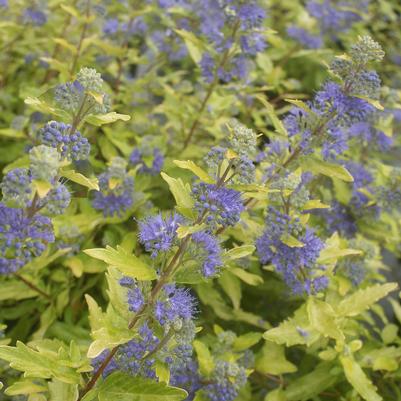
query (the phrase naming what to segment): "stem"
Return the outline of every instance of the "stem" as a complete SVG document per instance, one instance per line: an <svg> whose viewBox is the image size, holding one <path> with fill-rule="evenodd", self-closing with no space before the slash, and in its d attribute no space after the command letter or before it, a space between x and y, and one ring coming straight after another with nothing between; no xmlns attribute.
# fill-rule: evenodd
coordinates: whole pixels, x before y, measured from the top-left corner
<svg viewBox="0 0 401 401"><path fill-rule="evenodd" d="M143 363L144 361L148 359L153 355L155 354L164 347L172 337L174 334L174 330L172 329L170 329L168 333L166 335L154 349L142 357L140 361Z"/></svg>
<svg viewBox="0 0 401 401"><path fill-rule="evenodd" d="M86 36L87 31L89 26L89 21L91 4L91 0L87 0L86 7L86 13L85 15L86 19L83 26L80 37L77 47L77 51L74 57L69 73L72 78L73 75L76 67L80 54L83 42Z"/></svg>
<svg viewBox="0 0 401 401"><path fill-rule="evenodd" d="M52 300L51 296L39 288L34 284L19 274L18 273L14 273L14 276L25 284L30 288L41 295L47 299L47 300L52 301Z"/></svg>
<svg viewBox="0 0 401 401"><path fill-rule="evenodd" d="M216 67L214 73L213 80L210 84L206 93L205 97L202 102L198 111L197 116L193 122L191 126L188 134L184 142L183 150L185 150L189 145L202 116L208 102L210 98L213 93L215 88L218 83L218 73L219 69L224 67L229 58L230 52L230 47L224 53L220 61ZM237 32L240 26L240 22L238 19L234 25L232 33L230 37L234 40Z"/></svg>

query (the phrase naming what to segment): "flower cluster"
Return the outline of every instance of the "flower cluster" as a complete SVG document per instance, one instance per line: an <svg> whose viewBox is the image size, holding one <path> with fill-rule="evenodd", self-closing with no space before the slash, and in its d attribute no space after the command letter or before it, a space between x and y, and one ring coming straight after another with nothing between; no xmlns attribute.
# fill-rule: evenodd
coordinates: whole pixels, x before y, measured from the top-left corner
<svg viewBox="0 0 401 401"><path fill-rule="evenodd" d="M1 184L0 185L2 191L3 197L3 202L7 203L12 202L16 204L16 206L21 207L27 206L31 201L33 196L32 181L29 170L25 168L17 168L10 171L5 175Z"/></svg>
<svg viewBox="0 0 401 401"><path fill-rule="evenodd" d="M215 276L218 272L223 263L222 262L221 254L222 252L221 248L216 238L212 235L204 231L200 231L193 234L192 239L195 246L194 255L195 253L195 259L200 261L202 266L201 269L203 276L207 278Z"/></svg>
<svg viewBox="0 0 401 401"><path fill-rule="evenodd" d="M328 284L328 280L326 276L322 275L322 267L317 264L317 260L320 253L324 246L323 242L314 234L313 230L309 228L303 229L298 219L294 219L287 215L282 213L273 207L269 207L266 222L265 230L260 238L257 239L256 246L259 257L262 263L271 263L281 275L294 294L310 293L316 293L324 289ZM291 238L296 238L301 243L291 243Z"/></svg>
<svg viewBox="0 0 401 401"><path fill-rule="evenodd" d="M359 1L355 0L346 0L342 1L330 0L308 0L306 3L306 9L310 16L316 20L316 27L312 32L300 26L295 25L291 25L287 30L288 35L304 46L311 49L322 48L324 40L327 36L331 40L336 40L340 34L348 32L354 24L362 20L363 14L367 12L370 1L366 0Z"/></svg>
<svg viewBox="0 0 401 401"><path fill-rule="evenodd" d="M133 150L130 156L129 160L131 165L135 167L139 166L138 173L149 174L154 176L159 174L163 166L164 162L164 157L160 149L156 147L152 147L150 143L151 139L150 137L146 137L141 143L141 145Z"/></svg>
<svg viewBox="0 0 401 401"><path fill-rule="evenodd" d="M174 214L164 219L160 213L158 215L148 218L139 223L139 240L144 246L147 252L152 252L152 257L156 257L161 252L165 252L169 251L175 242L177 235L177 229L179 224L183 222L183 219L180 215Z"/></svg>
<svg viewBox="0 0 401 401"><path fill-rule="evenodd" d="M335 59L329 68L341 79L342 84L330 80L324 84L322 89L317 92L313 100L305 107L294 107L284 119L284 125L291 141L295 141L300 151L305 154L313 153L317 147L321 146L321 153L325 159L334 158L347 150L350 140L359 140L357 134L362 132L361 127L374 124L373 118L376 113L376 108L365 98L377 99L380 91L380 80L376 72L368 69L368 63L376 61L380 61L383 57L383 52L378 44L368 37L361 37L357 43L351 48L350 56ZM383 141L383 135L374 135L376 140Z"/></svg>
<svg viewBox="0 0 401 401"><path fill-rule="evenodd" d="M85 160L88 158L90 151L90 145L87 138L83 137L79 131L71 132L72 128L71 125L54 121L50 121L42 128L38 132L38 140L44 145L55 148L59 151L62 159L73 160Z"/></svg>
<svg viewBox="0 0 401 401"><path fill-rule="evenodd" d="M203 182L193 185L192 193L195 199L195 206L200 215L205 215L209 225L214 226L218 224L222 225L224 227L235 225L240 219L240 215L244 208L241 198L241 193L235 190L213 184L207 184Z"/></svg>
<svg viewBox="0 0 401 401"><path fill-rule="evenodd" d="M106 171L99 176L99 191L95 191L92 204L95 209L103 212L104 216L112 216L116 215L120 217L133 205L134 199L134 179L126 172L127 163L123 158L115 157Z"/></svg>
<svg viewBox="0 0 401 401"><path fill-rule="evenodd" d="M93 114L105 113L110 110L110 97L105 93L103 88L104 84L100 74L94 69L84 67L79 72L74 81L59 85L55 89L54 95L56 103L64 110L71 112L82 119L85 115L95 113Z"/></svg>
<svg viewBox="0 0 401 401"><path fill-rule="evenodd" d="M35 257L41 255L46 248L48 243L54 242L53 228L50 218L37 214L32 217L28 216L23 209L11 208L7 207L2 203L0 203L0 274L7 274L15 272Z"/></svg>

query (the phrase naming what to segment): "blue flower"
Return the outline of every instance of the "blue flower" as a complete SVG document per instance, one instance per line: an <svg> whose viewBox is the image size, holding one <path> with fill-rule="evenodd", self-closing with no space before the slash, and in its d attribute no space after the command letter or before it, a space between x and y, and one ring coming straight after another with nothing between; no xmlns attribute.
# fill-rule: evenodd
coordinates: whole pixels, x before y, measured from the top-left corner
<svg viewBox="0 0 401 401"><path fill-rule="evenodd" d="M84 160L88 159L90 151L90 145L87 138L83 137L79 131L71 132L71 125L54 121L50 121L42 128L38 132L38 139L43 144L57 149L60 153L62 159L73 160Z"/></svg>
<svg viewBox="0 0 401 401"><path fill-rule="evenodd" d="M154 314L156 318L162 326L170 326L176 323L177 320L192 320L196 309L196 305L194 297L190 293L188 289L178 287L174 284L169 284L164 286L155 304L154 310Z"/></svg>
<svg viewBox="0 0 401 401"><path fill-rule="evenodd" d="M2 182L0 186L2 190L3 197L3 201L7 202L12 201L16 203L19 207L23 207L28 205L31 200L33 195L32 186L32 179L29 170L25 168L17 168L8 172L4 177Z"/></svg>
<svg viewBox="0 0 401 401"><path fill-rule="evenodd" d="M174 214L164 219L161 214L149 218L139 223L139 242L144 245L147 252L152 252L152 257L156 257L161 252L166 252L170 250L176 239L177 234L176 232L179 224L183 222L183 218L180 215Z"/></svg>
<svg viewBox="0 0 401 401"><path fill-rule="evenodd" d="M32 217L28 217L23 209L8 208L2 203L0 203L0 274L8 274L16 271L29 262L35 257L40 256L46 248L48 243L55 241L51 220L47 217L37 214Z"/></svg>
<svg viewBox="0 0 401 401"><path fill-rule="evenodd" d="M143 292L134 279L126 276L120 279L119 284L124 287L128 288L127 295L127 301L129 306L129 310L133 312L137 312L145 303Z"/></svg>
<svg viewBox="0 0 401 401"><path fill-rule="evenodd" d="M193 186L192 193L196 201L195 206L200 215L206 214L206 221L212 226L219 224L223 226L223 227L235 225L240 219L240 215L244 208L240 192L230 189L212 184L207 184L202 182Z"/></svg>
<svg viewBox="0 0 401 401"><path fill-rule="evenodd" d="M312 229L308 228L304 230L297 219L293 220L290 216L284 214L272 207L269 207L266 222L266 227L264 232L261 237L257 239L256 246L259 257L262 263L271 263L281 275L294 294L301 294L305 292L309 294L317 292L323 288L324 284L328 284L328 280L320 278L320 275L315 276L322 267L317 266L317 260L320 253L324 246L323 242L315 235ZM303 247L289 247L282 239L289 235L294 236L303 243Z"/></svg>
<svg viewBox="0 0 401 401"><path fill-rule="evenodd" d="M297 41L302 45L310 49L320 49L323 45L323 41L322 37L317 35L313 35L306 30L300 27L295 26L291 26L287 28L287 34L293 39Z"/></svg>
<svg viewBox="0 0 401 401"><path fill-rule="evenodd" d="M140 166L138 172L145 174L149 174L154 176L159 174L163 166L164 162L164 156L158 148L154 148L152 152L152 157L151 164L149 165L148 157L150 152L145 148L137 148L133 150L130 156L130 163L134 166Z"/></svg>
<svg viewBox="0 0 401 401"><path fill-rule="evenodd" d="M128 175L125 168L126 164L125 160L116 157L112 162L111 166L103 173L99 177L99 191L94 191L94 197L92 203L93 207L97 210L101 210L105 216L111 216L116 215L120 217L133 205L134 187L134 181L132 177Z"/></svg>
<svg viewBox="0 0 401 401"><path fill-rule="evenodd" d="M30 7L24 10L23 18L24 18L25 23L29 23L36 26L40 26L44 25L47 21L47 17L45 13L44 12L34 8Z"/></svg>
<svg viewBox="0 0 401 401"><path fill-rule="evenodd" d="M219 270L223 263L221 257L222 250L216 238L212 235L204 231L193 233L192 238L193 242L196 246L196 259L201 261L202 267L202 273L204 277L208 278L213 276L217 274Z"/></svg>

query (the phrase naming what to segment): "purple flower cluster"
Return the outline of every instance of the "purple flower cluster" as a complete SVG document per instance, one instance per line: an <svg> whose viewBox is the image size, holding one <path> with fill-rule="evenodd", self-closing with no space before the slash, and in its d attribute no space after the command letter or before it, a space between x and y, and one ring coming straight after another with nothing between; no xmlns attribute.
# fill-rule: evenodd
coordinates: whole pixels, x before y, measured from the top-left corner
<svg viewBox="0 0 401 401"><path fill-rule="evenodd" d="M202 267L202 273L204 277L208 278L218 274L219 268L223 265L221 256L222 250L216 238L212 235L204 231L200 231L193 234L192 239L196 249L195 251L196 259L201 261Z"/></svg>
<svg viewBox="0 0 401 401"><path fill-rule="evenodd" d="M106 377L116 370L125 372L135 376L140 376L154 379L156 376L154 369L155 357L151 358L143 359L148 353L153 351L158 345L160 341L146 322L139 328L138 337L121 346L116 354L103 372L103 377ZM92 361L92 365L96 368L100 366L108 354L108 351L104 351Z"/></svg>
<svg viewBox="0 0 401 401"><path fill-rule="evenodd" d="M45 13L37 8L29 7L24 10L23 17L24 23L29 24L31 24L35 26L43 26L47 21L47 17Z"/></svg>
<svg viewBox="0 0 401 401"><path fill-rule="evenodd" d="M203 385L202 386L201 378L199 372L199 367L197 362L189 358L186 362L179 365L174 365L171 371L170 384L177 387L184 389L188 392L188 396L184 401L193 401L194 398L197 391L201 389Z"/></svg>
<svg viewBox="0 0 401 401"><path fill-rule="evenodd" d="M88 158L90 151L90 145L87 138L83 137L79 131L71 132L71 125L54 121L50 121L42 128L38 132L38 139L42 144L58 149L62 159L73 160L85 160Z"/></svg>
<svg viewBox="0 0 401 401"><path fill-rule="evenodd" d="M193 319L196 309L196 305L194 297L190 293L188 289L178 287L174 284L169 284L164 286L155 304L154 310L154 314L156 318L162 326L169 326L176 323L178 321L187 321Z"/></svg>
<svg viewBox="0 0 401 401"><path fill-rule="evenodd" d="M347 238L351 238L355 235L357 228L355 221L350 211L347 207L336 201L333 201L329 209L321 209L316 213L323 217L326 223L326 226L329 234L333 234L335 232L339 232L343 236Z"/></svg>
<svg viewBox="0 0 401 401"><path fill-rule="evenodd" d="M325 276L315 274L323 268L317 265L317 260L320 253L324 246L323 242L314 234L313 230L309 228L303 229L298 220L294 220L289 216L282 213L273 207L269 207L266 222L265 230L260 238L257 239L256 244L257 251L261 262L265 264L270 262L281 275L294 294L310 293L316 293L326 288L328 284L328 280ZM303 243L303 247L291 247L284 242L285 238L290 235L296 237L299 241Z"/></svg>
<svg viewBox="0 0 401 401"><path fill-rule="evenodd" d="M41 215L37 214L32 217L28 217L23 209L9 208L0 202L0 274L8 274L16 271L29 262L35 257L40 256L46 248L47 243L54 242L53 228L49 218Z"/></svg>
<svg viewBox="0 0 401 401"><path fill-rule="evenodd" d="M200 215L206 214L206 222L212 226L219 224L225 227L235 225L240 219L240 215L244 208L240 192L230 189L212 184L208 184L201 182L193 186L192 193L195 199L195 206Z"/></svg>
<svg viewBox="0 0 401 401"><path fill-rule="evenodd" d="M144 296L142 291L135 280L132 278L124 276L119 282L121 286L127 288L127 301L129 306L129 310L133 312L137 312L144 304Z"/></svg>
<svg viewBox="0 0 401 401"><path fill-rule="evenodd" d="M136 166L140 166L138 172L145 174L149 174L155 176L159 174L163 166L164 162L164 156L158 148L154 148L152 152L152 157L145 150L140 148L135 148L131 154L129 160L131 165Z"/></svg>
<svg viewBox="0 0 401 401"><path fill-rule="evenodd" d="M368 12L369 0L343 0L339 1L335 0L308 0L306 4L306 9L310 15L317 21L317 29L314 33L298 26L291 26L286 30L289 36L307 48L314 49L323 47L325 35L332 40L336 40L340 34L349 31L355 23L362 20L362 14Z"/></svg>
<svg viewBox="0 0 401 401"><path fill-rule="evenodd" d="M205 386L203 392L210 401L233 401L238 395L239 389L244 386L247 380L245 369L241 367L237 364L219 360L217 361L215 369L212 376L213 378L213 382Z"/></svg>
<svg viewBox="0 0 401 401"><path fill-rule="evenodd" d="M3 197L3 201L8 202L12 202L16 203L19 207L23 207L28 205L32 198L33 193L32 186L32 179L29 170L25 168L17 168L8 172L4 177L0 186L2 190Z"/></svg>
<svg viewBox="0 0 401 401"><path fill-rule="evenodd" d="M92 204L95 209L103 212L104 216L112 216L116 215L120 217L133 205L134 189L134 180L126 171L126 162L119 158L114 158L111 165L104 173L99 176L99 191L94 191L94 196Z"/></svg>
<svg viewBox="0 0 401 401"><path fill-rule="evenodd" d="M183 218L180 215L174 214L164 219L160 213L157 215L146 219L139 223L139 241L144 245L147 252L151 252L152 257L156 257L160 252L166 252L170 250L176 240L177 234L176 232L179 224L183 222Z"/></svg>

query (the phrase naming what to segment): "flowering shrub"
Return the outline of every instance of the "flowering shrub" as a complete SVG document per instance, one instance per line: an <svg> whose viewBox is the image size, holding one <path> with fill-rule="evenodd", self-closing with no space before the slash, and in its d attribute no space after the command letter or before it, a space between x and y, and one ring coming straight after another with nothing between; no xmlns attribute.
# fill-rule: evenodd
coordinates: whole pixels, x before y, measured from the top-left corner
<svg viewBox="0 0 401 401"><path fill-rule="evenodd" d="M228 0L54 1L0 0L0 165L0 400L21 401L259 401L400 400L401 352L398 260L401 252L401 169L399 164L401 109L400 7L397 1L275 0Z"/></svg>

